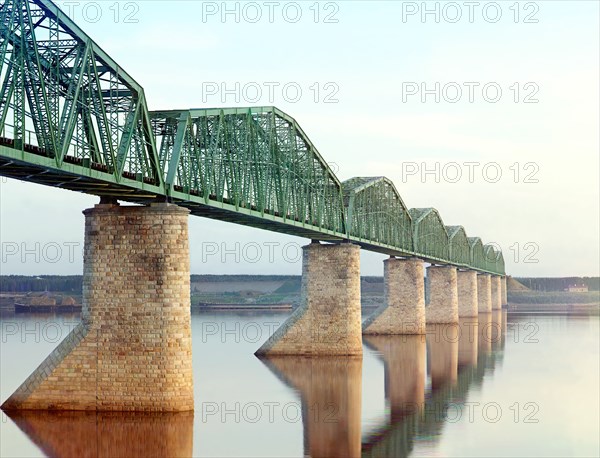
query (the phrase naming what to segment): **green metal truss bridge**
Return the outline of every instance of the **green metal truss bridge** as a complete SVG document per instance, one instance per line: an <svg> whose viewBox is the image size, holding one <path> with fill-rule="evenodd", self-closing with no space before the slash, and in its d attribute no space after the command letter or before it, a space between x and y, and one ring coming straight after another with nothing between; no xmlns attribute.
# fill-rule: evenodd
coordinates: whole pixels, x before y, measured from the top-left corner
<svg viewBox="0 0 600 458"><path fill-rule="evenodd" d="M50 0L2 0L0 7L0 175L50 186L141 204L166 200L189 209L192 214L323 241L356 243L365 249L395 256L417 256L429 262L453 265L501 275L505 273L503 256L500 250L476 237L468 237L462 226L445 226L439 213L433 208L408 209L391 180L384 177L358 177L341 182L295 120L274 107L148 111L144 89Z"/></svg>

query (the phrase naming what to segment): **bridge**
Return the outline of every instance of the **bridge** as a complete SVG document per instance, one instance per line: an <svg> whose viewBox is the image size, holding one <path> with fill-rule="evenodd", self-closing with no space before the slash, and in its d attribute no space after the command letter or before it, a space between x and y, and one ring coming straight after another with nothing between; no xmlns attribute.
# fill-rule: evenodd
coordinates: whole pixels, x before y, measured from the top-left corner
<svg viewBox="0 0 600 458"><path fill-rule="evenodd" d="M189 214L312 239L303 251L303 304L257 353L262 354L362 354L362 334L422 334L428 323L456 323L459 317L488 313L506 303L506 279L502 251L476 237L469 237L462 226L446 226L435 208L408 208L391 180L384 177L356 177L341 182L295 119L273 107L184 109L149 112L143 88L50 0L6 0L0 7L0 175L26 181L99 196L101 203L86 211L83 322L6 402L4 408L67 408L109 410L184 410L193 408L191 390L191 337L189 327L189 256L187 220ZM386 302L361 325L359 249L390 255L384 264ZM135 371L154 375L156 385L178 389L149 394L130 391L145 400L125 404L114 383L129 386ZM117 358L119 342L136 342L140 355L150 350L160 355L152 367L133 356L125 364ZM83 381L98 380L99 374L118 374L119 382L104 376L95 388L65 397L60 391L74 391L70 373L76 367ZM425 261L432 265L426 269L431 299L426 307L424 296ZM89 360L90 370L81 370L81 360ZM140 205L120 206L118 200ZM130 335L148 332L135 340ZM114 312L119 320L107 319Z"/></svg>

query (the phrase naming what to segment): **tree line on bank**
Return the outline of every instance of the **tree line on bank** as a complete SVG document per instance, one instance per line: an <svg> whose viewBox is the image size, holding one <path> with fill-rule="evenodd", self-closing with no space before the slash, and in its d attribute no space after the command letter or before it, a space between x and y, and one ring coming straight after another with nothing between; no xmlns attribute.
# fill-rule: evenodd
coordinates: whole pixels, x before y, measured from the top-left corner
<svg viewBox="0 0 600 458"><path fill-rule="evenodd" d="M0 292L10 292L21 293L47 291L81 294L82 288L82 275L76 275L65 276L51 275L28 276L18 275L5 275L0 277ZM538 291L563 291L570 286L577 285L586 285L590 291L600 291L600 277L534 278L521 278L515 277L515 279L531 290ZM191 278L192 283L244 281L293 281L298 280L300 276L286 275L199 275L193 274ZM382 277L367 276L362 278L363 283L379 283L383 281Z"/></svg>
<svg viewBox="0 0 600 458"><path fill-rule="evenodd" d="M554 292L563 291L570 286L581 285L587 286L590 291L596 291L600 290L600 277L577 277L549 278L539 278L529 277L523 278L515 277L515 279L528 288L535 291L539 291Z"/></svg>

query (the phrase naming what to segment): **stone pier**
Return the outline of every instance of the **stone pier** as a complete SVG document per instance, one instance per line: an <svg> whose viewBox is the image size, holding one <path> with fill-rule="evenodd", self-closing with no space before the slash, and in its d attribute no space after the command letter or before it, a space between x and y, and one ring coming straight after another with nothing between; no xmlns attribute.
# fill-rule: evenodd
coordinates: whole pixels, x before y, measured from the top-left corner
<svg viewBox="0 0 600 458"><path fill-rule="evenodd" d="M475 317L478 315L477 274L474 270L459 271L457 273L458 306L458 311L459 317Z"/></svg>
<svg viewBox="0 0 600 458"><path fill-rule="evenodd" d="M492 310L500 310L502 307L502 298L501 281L501 277L496 275L491 275L491 300Z"/></svg>
<svg viewBox="0 0 600 458"><path fill-rule="evenodd" d="M82 321L42 363L2 406L4 410L23 409L122 411L193 411L193 391L190 313L190 281L188 227L188 210L170 204L153 204L149 206L121 206L114 204L101 204L85 211L85 232Z"/></svg>
<svg viewBox="0 0 600 458"><path fill-rule="evenodd" d="M490 313L492 310L491 285L491 278L490 274L478 274L477 278L478 286L478 313Z"/></svg>
<svg viewBox="0 0 600 458"><path fill-rule="evenodd" d="M502 305L503 307L508 305L507 294L507 277L503 276L501 280L501 287Z"/></svg>
<svg viewBox="0 0 600 458"><path fill-rule="evenodd" d="M349 243L337 244L327 244L311 243L303 248L303 267L301 289L301 304L285 323L257 350L256 355L298 355L311 356L344 355L362 355L361 305L360 298L360 247Z"/></svg>
<svg viewBox="0 0 600 458"><path fill-rule="evenodd" d="M429 297L430 299L429 304L426 308L426 320L427 324L435 324L458 323L458 302L457 279L457 271L456 267L450 266L429 266L427 270L430 292Z"/></svg>
<svg viewBox="0 0 600 458"><path fill-rule="evenodd" d="M389 258L384 261L384 302L363 324L362 328L365 335L421 334L426 334L425 317L424 280L424 265L422 260L416 258L406 259Z"/></svg>

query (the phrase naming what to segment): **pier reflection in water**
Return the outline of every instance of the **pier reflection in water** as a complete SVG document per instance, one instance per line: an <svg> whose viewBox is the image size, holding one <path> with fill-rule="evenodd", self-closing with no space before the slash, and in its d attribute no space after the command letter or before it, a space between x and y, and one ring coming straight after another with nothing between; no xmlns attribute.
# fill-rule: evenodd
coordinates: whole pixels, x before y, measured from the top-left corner
<svg viewBox="0 0 600 458"><path fill-rule="evenodd" d="M365 344L377 353L383 362L385 374L385 393L389 416L386 424L381 425L363 442L363 456L408 456L413 447L413 443L417 428L418 421L422 414L425 401L426 361L426 341L425 336L369 336L364 339Z"/></svg>
<svg viewBox="0 0 600 458"><path fill-rule="evenodd" d="M55 457L76 457L80 458L111 457L164 457L169 456L192 457L194 412L170 413L97 412L57 411L12 411L9 416L17 425L40 449L45 455Z"/></svg>
<svg viewBox="0 0 600 458"><path fill-rule="evenodd" d="M502 350L503 340L499 338L506 317L501 312L495 315L483 314L476 318L461 319L459 325L432 325L427 328L427 373L430 384L429 389L424 385L425 341L421 336L387 336L365 338L366 345L377 352L385 364L386 396L390 411L388 422L363 441L363 456L381 457L386 456L404 457L412 454L416 443L421 443L423 449L430 451L440 438L444 424L456 414L455 410L466 402L469 389L475 384L480 385L487 370L494 370L493 350ZM483 328L487 333L480 335Z"/></svg>
<svg viewBox="0 0 600 458"><path fill-rule="evenodd" d="M381 425L368 425L369 434L361 438L362 406L362 357L326 357L312 358L289 356L272 357L254 360L260 366L267 367L276 378L294 390L302 406L302 425L304 433L304 455L313 457L406 456L435 448L445 426L456 414L456 409L466 402L469 390L482 384L485 375L490 375L501 360L505 341L506 315L500 311L462 320L458 325L437 325L428 327L427 336L365 336L365 359L375 357L383 364L387 412ZM185 457L193 455L193 435L200 438L208 425L194 421L193 413L165 414L61 412L38 412L26 411L11 414L11 418L45 455L62 457L139 456L176 456Z"/></svg>
<svg viewBox="0 0 600 458"><path fill-rule="evenodd" d="M358 457L361 453L361 405L362 383L362 357L318 357L312 358L288 356L262 358L262 360L283 382L298 392L301 399L304 434L304 455L314 457Z"/></svg>
<svg viewBox="0 0 600 458"><path fill-rule="evenodd" d="M461 320L458 325L436 325L428 327L427 336L369 336L364 338L365 347L377 354L384 366L386 405L389 413L385 423L376 428L361 442L361 358L310 358L287 356L266 358L262 361L286 384L296 390L302 401L305 455L314 457L357 456L410 456L416 442L433 445L439 438L445 423L454 415L452 409L466 402L469 389L474 384L481 384L485 373L494 369L493 353L502 349L503 314L499 312ZM427 377L430 381L430 387L426 388Z"/></svg>

